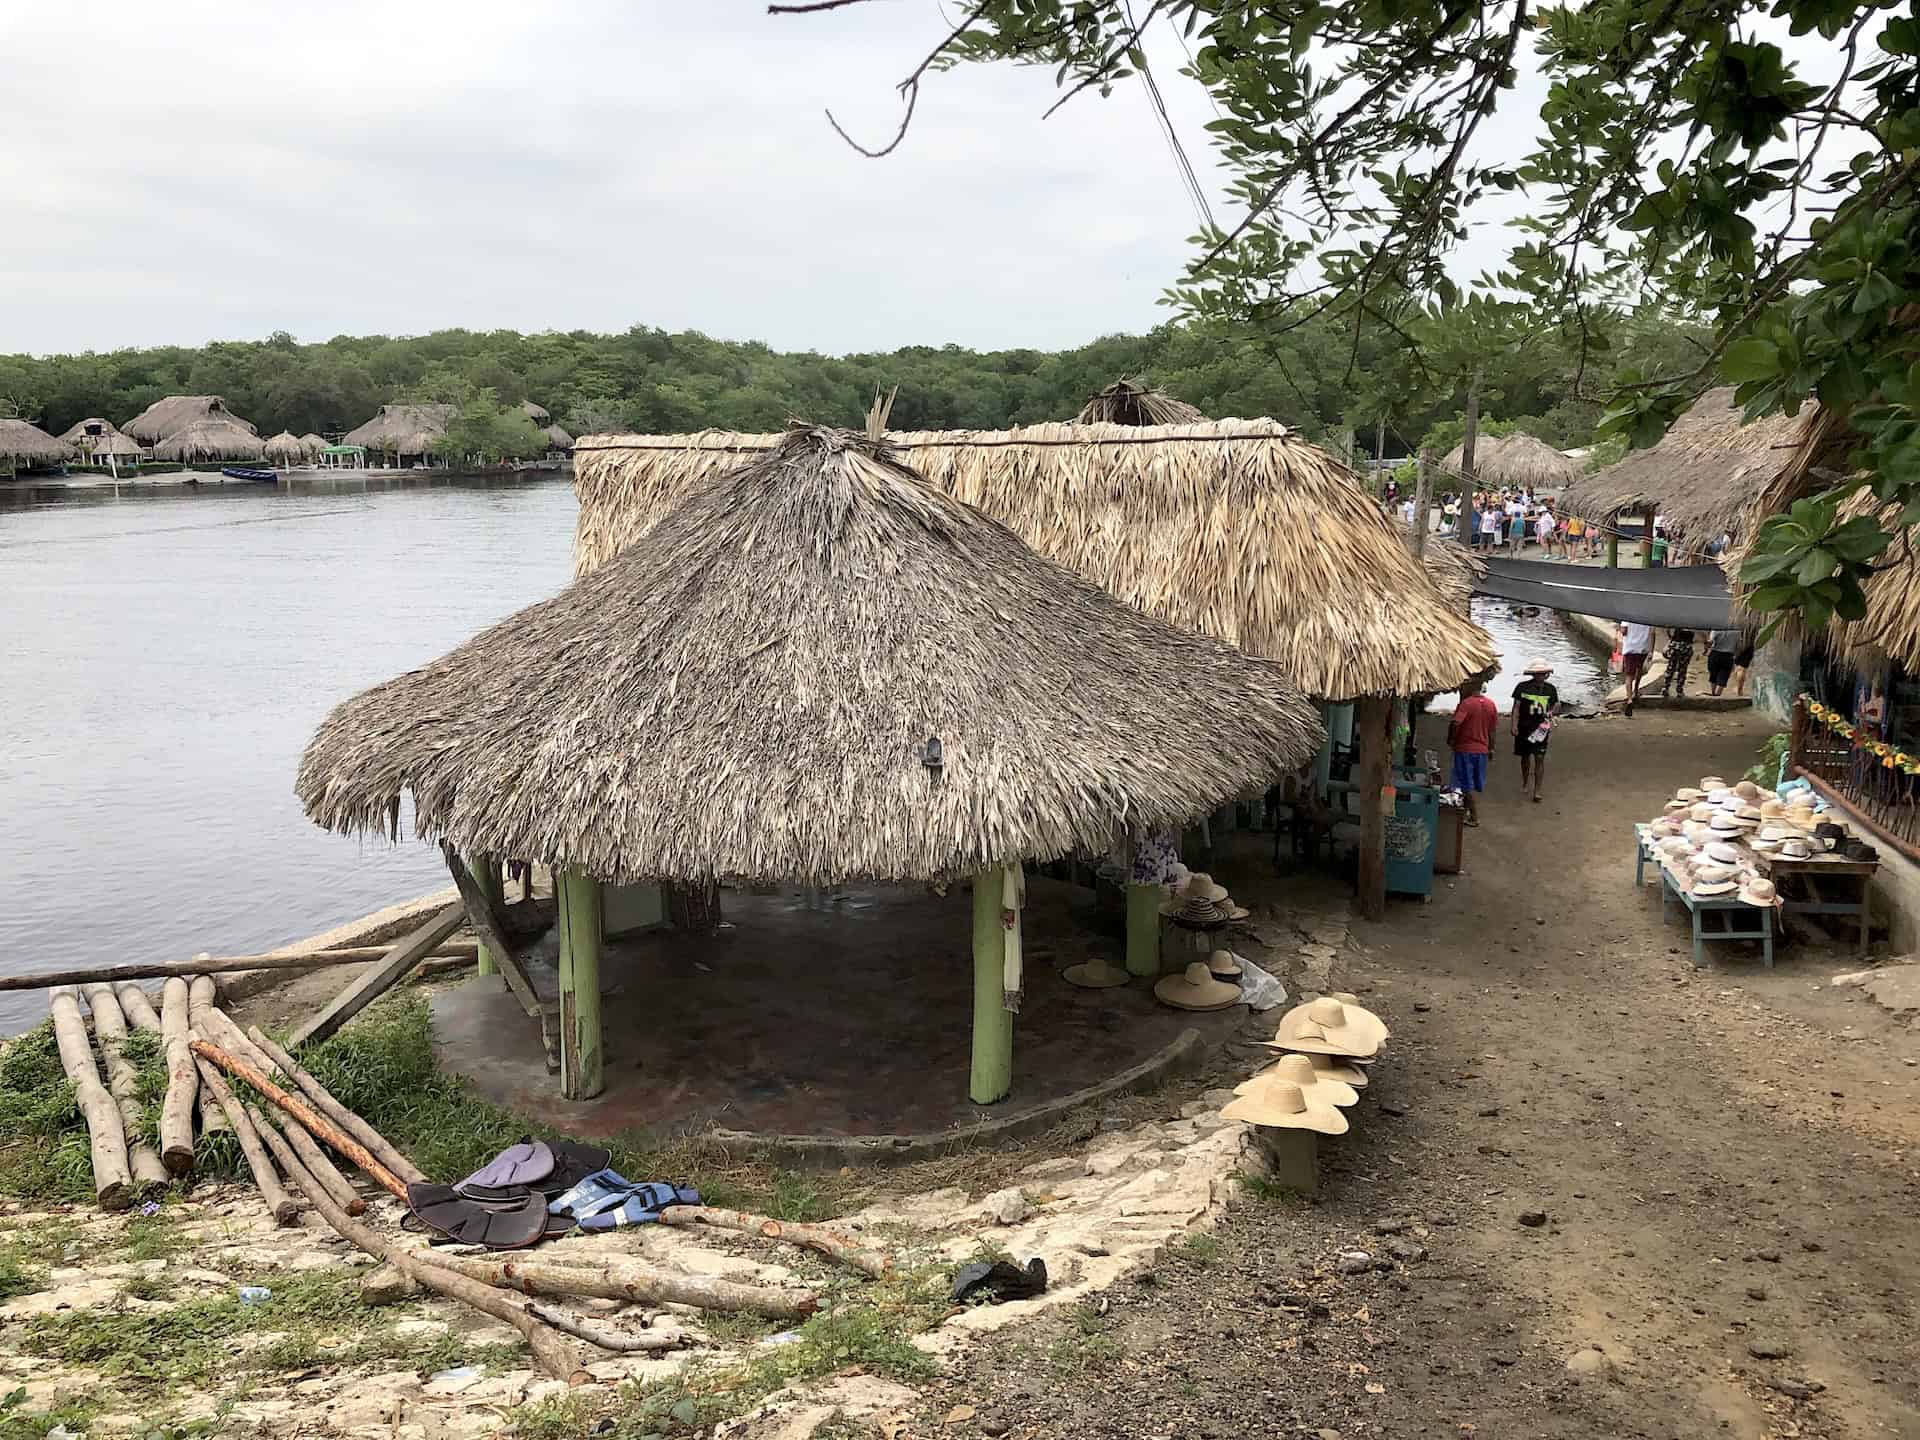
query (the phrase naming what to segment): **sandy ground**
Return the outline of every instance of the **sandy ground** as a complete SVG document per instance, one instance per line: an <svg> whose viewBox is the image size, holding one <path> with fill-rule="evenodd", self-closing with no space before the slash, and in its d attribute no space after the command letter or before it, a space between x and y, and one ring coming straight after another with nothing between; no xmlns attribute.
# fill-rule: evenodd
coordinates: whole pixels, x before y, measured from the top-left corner
<svg viewBox="0 0 1920 1440"><path fill-rule="evenodd" d="M1709 946L1710 968L1694 971L1683 931L1632 885L1631 824L1702 773L1743 771L1767 729L1751 717L1645 712L1635 719L1571 723L1556 735L1545 803L1522 802L1512 757L1496 758L1482 828L1469 832L1468 870L1426 905L1396 900L1384 924L1356 926L1358 982L1396 1030L1375 1111L1339 1142L1317 1202L1249 1199L1221 1225L1217 1253L1176 1252L1069 1320L1019 1327L965 1357L929 1396L926 1423L992 1435L1375 1436L1920 1436L1920 1228L1920 1035L1827 978L1856 964L1848 948L1807 942L1785 948L1770 975L1747 947ZM1238 896L1259 897L1268 867L1252 857L1218 868ZM1388 1260L1390 1269L1339 1274L1342 1251Z"/></svg>

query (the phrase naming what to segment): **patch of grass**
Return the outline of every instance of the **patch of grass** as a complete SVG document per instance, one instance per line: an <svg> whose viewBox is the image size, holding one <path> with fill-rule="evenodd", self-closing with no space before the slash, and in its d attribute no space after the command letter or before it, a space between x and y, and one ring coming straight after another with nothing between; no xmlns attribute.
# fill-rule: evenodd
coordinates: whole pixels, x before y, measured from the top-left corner
<svg viewBox="0 0 1920 1440"><path fill-rule="evenodd" d="M85 1434L102 1407L98 1401L86 1394L66 1396L50 1410L30 1410L26 1407L27 1391L22 1387L0 1396L0 1440L41 1440L52 1430L63 1427L71 1434Z"/></svg>
<svg viewBox="0 0 1920 1440"><path fill-rule="evenodd" d="M574 1391L520 1407L511 1412L505 1434L516 1440L572 1440L594 1433L593 1427L606 1403L585 1391Z"/></svg>
<svg viewBox="0 0 1920 1440"><path fill-rule="evenodd" d="M725 1343L740 1343L763 1339L785 1328L785 1323L747 1312L712 1311L700 1316L702 1330L714 1340Z"/></svg>
<svg viewBox="0 0 1920 1440"><path fill-rule="evenodd" d="M169 1298L174 1292L174 1287L163 1276L143 1274L129 1277L123 1285L120 1293L128 1298L146 1301L154 1301Z"/></svg>
<svg viewBox="0 0 1920 1440"><path fill-rule="evenodd" d="M1267 1203L1296 1206L1310 1203L1308 1198L1292 1187L1280 1184L1267 1177L1255 1174L1241 1173L1237 1178L1245 1193L1251 1198Z"/></svg>
<svg viewBox="0 0 1920 1440"><path fill-rule="evenodd" d="M1047 1359L1050 1368L1060 1375L1075 1375L1103 1371L1115 1365L1125 1354L1124 1346L1111 1332L1107 1319L1092 1306L1084 1303L1070 1308L1064 1317L1068 1329L1048 1346Z"/></svg>
<svg viewBox="0 0 1920 1440"><path fill-rule="evenodd" d="M780 1170L773 1175L769 1203L769 1212L774 1218L794 1222L808 1222L823 1219L829 1212L821 1187L808 1177Z"/></svg>
<svg viewBox="0 0 1920 1440"><path fill-rule="evenodd" d="M176 1218L164 1209L151 1216L134 1214L128 1218L126 1238L120 1247L126 1259L134 1261L165 1260L192 1248L193 1241L183 1234Z"/></svg>
<svg viewBox="0 0 1920 1440"><path fill-rule="evenodd" d="M1210 1266L1216 1262L1222 1253L1222 1245L1216 1236L1203 1233L1195 1233L1187 1237L1180 1246L1179 1251L1183 1258L1202 1268Z"/></svg>

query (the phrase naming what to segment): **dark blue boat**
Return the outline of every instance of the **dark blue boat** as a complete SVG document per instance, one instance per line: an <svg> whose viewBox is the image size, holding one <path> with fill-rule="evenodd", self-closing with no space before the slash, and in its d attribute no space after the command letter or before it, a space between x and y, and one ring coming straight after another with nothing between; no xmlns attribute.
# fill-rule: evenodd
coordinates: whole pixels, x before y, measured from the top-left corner
<svg viewBox="0 0 1920 1440"><path fill-rule="evenodd" d="M227 477L239 480L268 483L276 482L279 478L276 470L240 467L223 467L221 473Z"/></svg>

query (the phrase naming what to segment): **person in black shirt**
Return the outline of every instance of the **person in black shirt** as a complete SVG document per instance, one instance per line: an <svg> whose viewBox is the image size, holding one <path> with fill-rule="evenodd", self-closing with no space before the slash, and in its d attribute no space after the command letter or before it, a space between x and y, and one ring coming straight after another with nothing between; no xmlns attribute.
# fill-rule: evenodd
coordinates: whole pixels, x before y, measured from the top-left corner
<svg viewBox="0 0 1920 1440"><path fill-rule="evenodd" d="M1515 753L1520 761L1522 787L1537 804L1542 798L1547 749L1553 718L1559 703L1557 690L1549 681L1553 666L1537 659L1526 668L1526 677L1513 691L1512 724Z"/></svg>

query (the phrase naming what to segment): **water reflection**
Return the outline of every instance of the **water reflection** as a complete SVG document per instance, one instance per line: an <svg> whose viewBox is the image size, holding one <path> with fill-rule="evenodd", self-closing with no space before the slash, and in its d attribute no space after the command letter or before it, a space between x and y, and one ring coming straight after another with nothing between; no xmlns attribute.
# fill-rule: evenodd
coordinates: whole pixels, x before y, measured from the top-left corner
<svg viewBox="0 0 1920 1440"><path fill-rule="evenodd" d="M1617 682L1607 671L1605 657L1579 636L1565 618L1555 611L1477 595L1471 602L1472 619L1492 636L1501 667L1486 689L1503 713L1510 711L1512 692L1524 677L1524 667L1533 660L1542 659L1555 666L1552 680L1565 704L1579 708L1598 706ZM1436 696L1431 711L1451 711L1458 695Z"/></svg>

